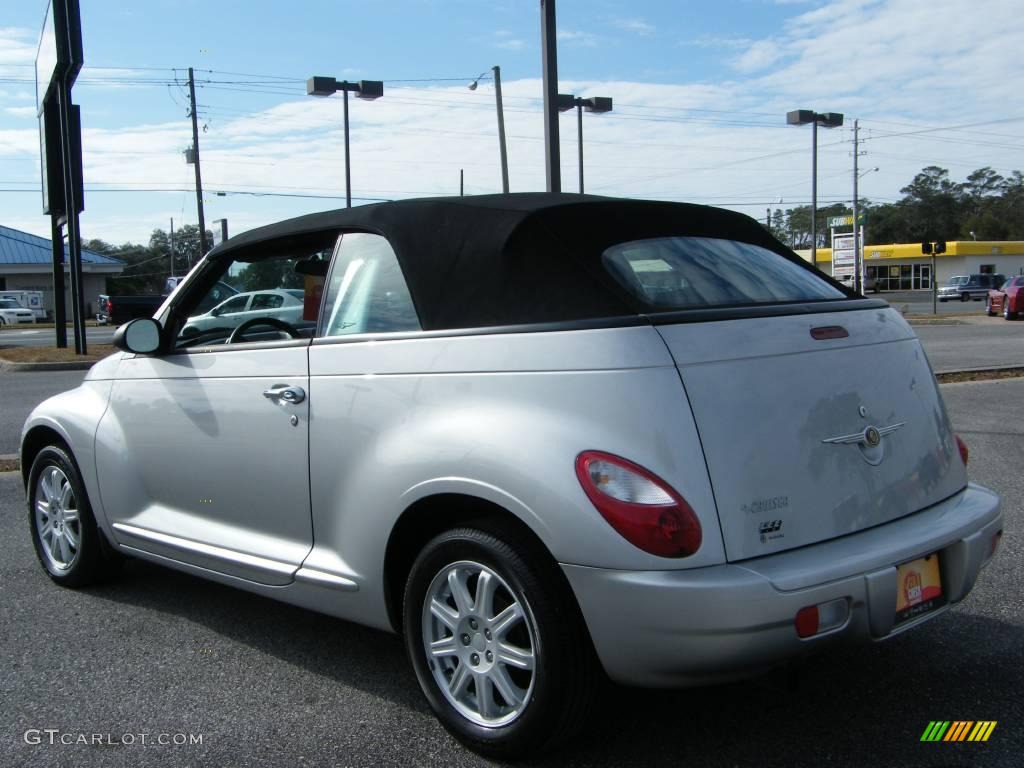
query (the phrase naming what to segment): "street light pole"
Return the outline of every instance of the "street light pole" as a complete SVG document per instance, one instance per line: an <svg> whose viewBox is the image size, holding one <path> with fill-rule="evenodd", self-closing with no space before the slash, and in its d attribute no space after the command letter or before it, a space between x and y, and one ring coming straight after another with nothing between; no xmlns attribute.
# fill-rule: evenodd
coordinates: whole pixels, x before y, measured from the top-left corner
<svg viewBox="0 0 1024 768"><path fill-rule="evenodd" d="M307 95L322 97L331 95L339 90L343 92L343 112L346 202L346 207L351 207L351 189L348 94L351 91L356 93L358 98L365 100L374 100L383 96L383 82L363 80L356 83L351 83L347 81L339 81L330 77L315 76L307 79Z"/></svg>
<svg viewBox="0 0 1024 768"><path fill-rule="evenodd" d="M817 235L817 129L818 125L828 128L838 127L842 125L844 116L840 113L818 113L812 110L795 110L787 113L786 118L788 125L802 125L810 123L812 127L812 182L811 225L811 264L816 267Z"/></svg>
<svg viewBox="0 0 1024 768"><path fill-rule="evenodd" d="M348 84L344 80L342 83L343 98L344 148L345 176L346 194L346 208L351 208L351 178L350 155L349 124L349 115L348 90L344 86Z"/></svg>
<svg viewBox="0 0 1024 768"><path fill-rule="evenodd" d="M579 193L583 195L584 189L584 168L583 145L583 130L582 113L583 111L582 100L576 100L576 106L578 129L578 165L579 187Z"/></svg>
<svg viewBox="0 0 1024 768"><path fill-rule="evenodd" d="M584 193L584 167L583 144L583 131L582 114L584 110L596 113L603 113L612 111L614 101L609 97L599 97L583 98L568 94L558 94L558 111L567 111L575 107L577 111L578 129L577 133L578 143L578 158L579 194Z"/></svg>
<svg viewBox="0 0 1024 768"><path fill-rule="evenodd" d="M495 89L499 146L499 152L502 180L502 193L509 193L508 165L505 130L503 112L503 100L501 88L500 66L496 65L492 67ZM483 72L467 86L471 90L476 90L480 81L487 73Z"/></svg>
<svg viewBox="0 0 1024 768"><path fill-rule="evenodd" d="M499 148L502 179L502 190L505 194L509 193L509 186L508 165L505 130L503 112L503 100L501 88L500 70L500 66L496 65L492 68L494 77L499 140Z"/></svg>
<svg viewBox="0 0 1024 768"><path fill-rule="evenodd" d="M555 0L540 0L541 14L544 122L546 187L547 191L556 193L561 192L558 106L557 46L556 35L556 15Z"/></svg>

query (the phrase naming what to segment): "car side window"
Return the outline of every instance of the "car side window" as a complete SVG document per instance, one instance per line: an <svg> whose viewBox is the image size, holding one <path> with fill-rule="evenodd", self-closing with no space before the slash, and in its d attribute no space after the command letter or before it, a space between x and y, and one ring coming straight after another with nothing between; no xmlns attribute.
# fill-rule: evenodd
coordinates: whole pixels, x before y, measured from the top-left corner
<svg viewBox="0 0 1024 768"><path fill-rule="evenodd" d="M377 333L421 330L421 326L409 291L396 256L388 241L383 236L367 233L346 233L342 237L326 287L321 323L321 336L336 336L363 333Z"/></svg>
<svg viewBox="0 0 1024 768"><path fill-rule="evenodd" d="M284 297L279 294L262 293L254 295L250 309L252 310L269 309L274 309L280 307L284 301Z"/></svg>
<svg viewBox="0 0 1024 768"><path fill-rule="evenodd" d="M291 238L259 243L254 248L238 249L235 258L215 261L220 270L212 284L208 275L205 294L192 290L183 295L175 310L178 331L175 347L179 349L197 348L205 350L216 345L254 343L311 338L316 330L325 275L338 238L337 231L326 231L298 241Z"/></svg>
<svg viewBox="0 0 1024 768"><path fill-rule="evenodd" d="M217 310L217 315L228 315L238 313L244 311L249 297L247 296L238 296L223 303Z"/></svg>

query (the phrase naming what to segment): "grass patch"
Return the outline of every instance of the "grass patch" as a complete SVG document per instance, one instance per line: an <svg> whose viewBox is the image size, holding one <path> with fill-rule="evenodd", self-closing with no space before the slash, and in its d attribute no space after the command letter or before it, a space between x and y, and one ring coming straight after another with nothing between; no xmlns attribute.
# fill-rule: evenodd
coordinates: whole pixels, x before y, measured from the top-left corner
<svg viewBox="0 0 1024 768"><path fill-rule="evenodd" d="M1002 370L991 370L958 372L942 373L936 374L936 379L940 384L1007 379L1024 377L1024 367L1019 367Z"/></svg>
<svg viewBox="0 0 1024 768"><path fill-rule="evenodd" d="M13 363L58 362L97 361L117 350L111 345L88 345L88 355L77 355L72 347L62 349L47 347L9 347L0 349L0 359Z"/></svg>

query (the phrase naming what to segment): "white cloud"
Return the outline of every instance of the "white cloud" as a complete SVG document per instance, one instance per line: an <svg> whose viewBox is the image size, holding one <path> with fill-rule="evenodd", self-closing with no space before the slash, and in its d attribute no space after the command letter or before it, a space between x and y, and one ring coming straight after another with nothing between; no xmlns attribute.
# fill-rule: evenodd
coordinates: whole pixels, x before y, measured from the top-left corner
<svg viewBox="0 0 1024 768"><path fill-rule="evenodd" d="M522 50L526 47L526 43L524 40L515 38L510 38L501 40L495 43L496 47L504 50L517 51Z"/></svg>
<svg viewBox="0 0 1024 768"><path fill-rule="evenodd" d="M733 68L742 73L750 73L763 70L774 64L783 56L783 52L775 41L769 40L763 40L750 43L746 49L733 63Z"/></svg>
<svg viewBox="0 0 1024 768"><path fill-rule="evenodd" d="M38 38L38 32L26 28L10 27L2 27L0 31L0 65L30 65L34 63Z"/></svg>
<svg viewBox="0 0 1024 768"><path fill-rule="evenodd" d="M616 19L611 22L613 26L626 31L645 36L653 34L656 30L655 26L647 22L642 18L626 18L624 19Z"/></svg>
<svg viewBox="0 0 1024 768"><path fill-rule="evenodd" d="M680 44L684 45L703 48L714 48L737 49L749 47L753 42L750 38L744 37L733 37L711 36L705 35L700 37L684 41Z"/></svg>
<svg viewBox="0 0 1024 768"><path fill-rule="evenodd" d="M516 36L513 32L503 29L499 29L492 34L493 39L492 43L495 47L503 50L518 51L525 49L527 45L526 41Z"/></svg>
<svg viewBox="0 0 1024 768"><path fill-rule="evenodd" d="M557 39L572 46L585 47L596 47L601 41L600 37L592 33L576 30L563 30L557 31Z"/></svg>
<svg viewBox="0 0 1024 768"><path fill-rule="evenodd" d="M20 107L11 107L5 108L4 112L15 117L22 118L31 118L35 119L37 116L37 109L33 106L24 106Z"/></svg>

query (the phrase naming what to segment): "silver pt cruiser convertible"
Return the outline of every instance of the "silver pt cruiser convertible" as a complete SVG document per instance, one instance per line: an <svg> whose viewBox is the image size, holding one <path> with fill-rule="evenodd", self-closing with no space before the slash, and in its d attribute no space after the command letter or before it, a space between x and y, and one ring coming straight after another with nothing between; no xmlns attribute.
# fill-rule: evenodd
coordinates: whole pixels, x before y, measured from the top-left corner
<svg viewBox="0 0 1024 768"><path fill-rule="evenodd" d="M709 207L572 195L519 194L395 202L311 215L247 232L212 249L152 318L134 320L117 331L118 352L94 366L80 387L41 403L24 426L21 452L31 532L41 563L55 582L71 587L89 584L129 555L402 635L422 691L446 728L478 752L509 757L550 747L583 724L601 679L644 686L686 686L742 677L842 640L882 641L937 616L965 597L996 550L1003 524L996 495L967 481L967 449L953 433L929 363L910 326L882 300L862 298L810 267L746 216ZM243 291L302 291L304 311L183 333L186 322L220 281Z"/></svg>

